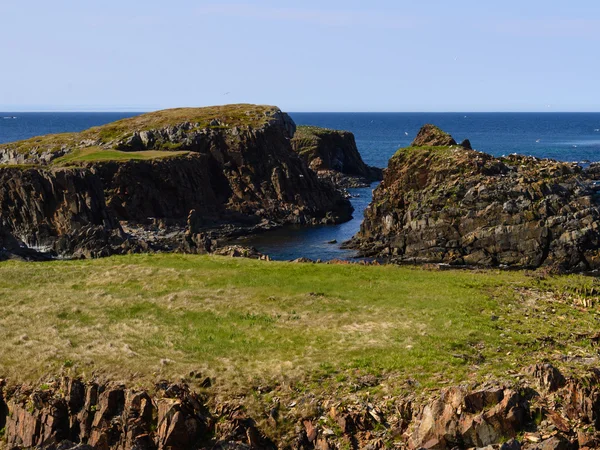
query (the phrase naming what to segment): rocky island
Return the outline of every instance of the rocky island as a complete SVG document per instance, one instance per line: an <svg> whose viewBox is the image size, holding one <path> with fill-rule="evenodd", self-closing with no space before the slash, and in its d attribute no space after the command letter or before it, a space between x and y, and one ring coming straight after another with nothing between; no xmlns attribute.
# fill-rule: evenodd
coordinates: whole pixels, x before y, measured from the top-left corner
<svg viewBox="0 0 600 450"><path fill-rule="evenodd" d="M251 105L229 105L219 107L174 109L145 114L81 132L44 136L13 143L0 145L0 237L3 256L16 255L28 258L43 258L45 254L61 256L90 257L149 250L214 251L219 245L219 239L253 232L287 224L337 223L351 218L352 206L331 184L322 181L292 149L290 143L296 128L290 117L275 107Z"/></svg>
<svg viewBox="0 0 600 450"><path fill-rule="evenodd" d="M292 140L292 147L319 177L330 181L337 186L342 188L365 187L376 181L380 181L383 175L381 169L365 164L357 148L353 133L346 131L334 130L312 126L299 126Z"/></svg>
<svg viewBox="0 0 600 450"><path fill-rule="evenodd" d="M567 271L600 268L600 199L596 165L584 169L576 164L516 155L498 158L472 149L468 140L458 145L451 136L431 125L425 125L410 147L401 149L391 158L382 183L375 191L359 233L350 244L364 255L382 257L398 262L437 263L534 268L544 265Z"/></svg>

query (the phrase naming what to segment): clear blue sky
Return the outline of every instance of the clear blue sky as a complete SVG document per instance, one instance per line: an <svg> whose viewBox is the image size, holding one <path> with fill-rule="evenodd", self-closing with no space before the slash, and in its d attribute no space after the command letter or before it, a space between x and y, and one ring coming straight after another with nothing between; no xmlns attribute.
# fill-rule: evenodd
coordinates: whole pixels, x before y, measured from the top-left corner
<svg viewBox="0 0 600 450"><path fill-rule="evenodd" d="M139 0L0 0L0 110L145 110L181 106L196 106L242 102L275 104L288 111L600 111L600 0L508 0L498 1L306 0L293 2L263 0L245 1Z"/></svg>

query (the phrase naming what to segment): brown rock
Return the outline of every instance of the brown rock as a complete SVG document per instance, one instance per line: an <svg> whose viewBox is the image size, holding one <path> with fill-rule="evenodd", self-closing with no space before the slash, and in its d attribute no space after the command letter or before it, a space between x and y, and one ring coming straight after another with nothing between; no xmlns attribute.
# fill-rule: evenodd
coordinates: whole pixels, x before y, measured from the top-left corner
<svg viewBox="0 0 600 450"><path fill-rule="evenodd" d="M566 381L564 377L560 372L560 371L550 364L536 364L525 369L524 373L531 376L535 379L539 386L545 389L549 392L553 392L564 386Z"/></svg>
<svg viewBox="0 0 600 450"><path fill-rule="evenodd" d="M442 146L452 146L457 144L455 140L447 133L446 133L434 125L430 124L426 124L421 128L413 142L411 144L412 147L423 147L425 146L429 147Z"/></svg>

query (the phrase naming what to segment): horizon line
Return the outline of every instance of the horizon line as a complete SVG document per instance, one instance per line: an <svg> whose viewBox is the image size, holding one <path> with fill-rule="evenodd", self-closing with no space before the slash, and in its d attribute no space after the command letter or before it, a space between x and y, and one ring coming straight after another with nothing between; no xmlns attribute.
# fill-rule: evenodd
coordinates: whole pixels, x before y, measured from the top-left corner
<svg viewBox="0 0 600 450"><path fill-rule="evenodd" d="M289 114L491 114L500 113L523 114L598 114L600 111L562 110L551 111L545 110L530 110L526 111L506 110L470 111L466 110L440 111L310 111L306 110L302 111L281 110ZM137 113L141 114L170 109L174 108L146 109L138 109L140 110L130 109L85 109L77 110L59 109L55 110L51 109L13 110L0 110L0 114L11 113Z"/></svg>

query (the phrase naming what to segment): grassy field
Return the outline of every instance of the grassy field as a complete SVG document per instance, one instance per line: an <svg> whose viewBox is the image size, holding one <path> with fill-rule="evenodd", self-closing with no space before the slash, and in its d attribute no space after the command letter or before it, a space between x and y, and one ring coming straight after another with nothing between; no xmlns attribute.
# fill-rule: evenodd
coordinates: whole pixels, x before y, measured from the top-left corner
<svg viewBox="0 0 600 450"><path fill-rule="evenodd" d="M534 273L497 271L444 271L405 267L284 263L174 254L115 257L97 260L42 263L5 262L0 264L0 332L3 337L0 349L0 376L16 381L38 381L47 375L76 374L86 377L97 375L145 386L161 378L178 380L193 371L212 377L224 391L239 392L270 383L286 383L298 389L323 389L353 386L354 380L367 376L386 381L387 393L401 393L410 387L435 388L446 384L501 376L541 360L551 360L560 366L564 355L596 356L592 338L598 327L598 309L590 304L596 291L594 278L581 276L544 277Z"/></svg>

